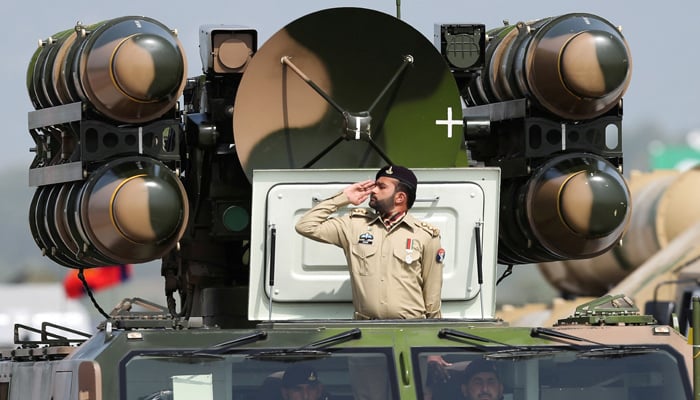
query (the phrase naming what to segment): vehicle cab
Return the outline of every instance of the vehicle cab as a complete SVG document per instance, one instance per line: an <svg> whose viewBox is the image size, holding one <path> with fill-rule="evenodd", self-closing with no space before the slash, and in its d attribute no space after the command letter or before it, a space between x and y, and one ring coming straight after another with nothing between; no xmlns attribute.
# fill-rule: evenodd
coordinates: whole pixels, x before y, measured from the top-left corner
<svg viewBox="0 0 700 400"><path fill-rule="evenodd" d="M369 178L373 170L296 171L255 171L253 202L261 206L254 211L252 239L250 293L248 308L250 319L259 321L253 330L190 329L176 332L150 330L115 336L125 351L119 362L119 391L123 398L176 398L182 394L189 398L218 399L282 399L284 372L292 366L304 365L313 370L325 396L332 399L462 399L466 384L465 367L477 360L489 360L495 364L505 400L607 399L688 398L691 392L689 347L684 337L670 327L658 326L652 318L642 316L625 297L607 298L582 307L571 317L550 328L512 327L495 317L495 249L497 209L487 198L498 198L498 169L416 169L420 184L414 214L441 228L443 245L451 257L446 259L442 319L353 321L348 275L341 249L301 237L293 229L296 220L318 200L332 196L350 183Z"/></svg>

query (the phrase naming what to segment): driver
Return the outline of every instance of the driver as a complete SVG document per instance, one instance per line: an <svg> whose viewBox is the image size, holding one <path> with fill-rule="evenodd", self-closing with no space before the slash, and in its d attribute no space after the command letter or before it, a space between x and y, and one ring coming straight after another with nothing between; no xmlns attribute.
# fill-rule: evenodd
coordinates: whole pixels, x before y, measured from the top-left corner
<svg viewBox="0 0 700 400"><path fill-rule="evenodd" d="M473 400L499 400L503 399L503 394L504 388L499 378L495 364L491 361L481 359L477 359L469 363L464 372L464 380L461 386L461 391L464 399Z"/></svg>

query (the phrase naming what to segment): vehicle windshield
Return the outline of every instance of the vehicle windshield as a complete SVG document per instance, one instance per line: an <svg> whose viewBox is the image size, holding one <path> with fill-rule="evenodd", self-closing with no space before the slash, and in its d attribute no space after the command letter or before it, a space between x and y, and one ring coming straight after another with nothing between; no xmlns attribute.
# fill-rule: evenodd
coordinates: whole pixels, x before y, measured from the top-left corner
<svg viewBox="0 0 700 400"><path fill-rule="evenodd" d="M457 348L447 351L437 348L414 349L412 354L416 376L418 399L432 400L449 399L468 399L470 389L476 390L480 381L475 376L486 379L490 371L496 371L496 379L502 386L502 400L509 400L632 400L687 399L692 397L685 364L673 351L662 347L647 351L596 351L592 348L577 349L564 347L559 351L520 354L509 349L485 353L466 352ZM473 398L488 398L484 394ZM479 375L480 371L487 371L486 375ZM470 363L474 363L472 368L466 369ZM495 392L500 388L495 385Z"/></svg>
<svg viewBox="0 0 700 400"><path fill-rule="evenodd" d="M255 353L241 351L224 355L215 355L175 352L134 353L121 362L122 399L192 399L273 400L282 399L282 389L300 390L304 387L287 382L283 386L283 377L288 368L296 369L296 379L305 379L318 389L319 399L352 399L356 398L381 399L397 399L396 372L394 366L392 348L338 349L334 348L324 355L310 358L304 353L298 357L266 358L257 358L253 355L277 349L256 349Z"/></svg>

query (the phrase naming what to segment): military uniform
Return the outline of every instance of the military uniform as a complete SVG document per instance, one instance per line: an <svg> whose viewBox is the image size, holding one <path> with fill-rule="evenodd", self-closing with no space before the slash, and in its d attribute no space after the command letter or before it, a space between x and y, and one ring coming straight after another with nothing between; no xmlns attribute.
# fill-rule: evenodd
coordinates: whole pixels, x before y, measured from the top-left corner
<svg viewBox="0 0 700 400"><path fill-rule="evenodd" d="M353 209L349 215L333 218L328 218L340 208L351 203L343 192L321 202L306 213L296 224L297 233L315 240L336 245L344 249L350 271L355 319L390 319L441 318L442 259L444 252L441 248L439 230L431 225L416 219L408 213L388 230L379 216L372 211L362 208Z"/></svg>

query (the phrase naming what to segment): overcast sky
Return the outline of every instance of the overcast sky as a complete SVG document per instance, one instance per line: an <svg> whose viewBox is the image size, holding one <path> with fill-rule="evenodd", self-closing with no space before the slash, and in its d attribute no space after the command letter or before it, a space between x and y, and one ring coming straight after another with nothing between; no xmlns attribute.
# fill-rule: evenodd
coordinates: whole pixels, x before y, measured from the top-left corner
<svg viewBox="0 0 700 400"><path fill-rule="evenodd" d="M700 81L698 74L697 18L700 2L688 0L682 1L650 2L604 0L568 1L562 0L507 1L402 0L401 17L432 41L434 22L483 22L489 29L501 26L504 19L513 23L573 12L586 12L596 14L623 28L623 33L631 47L633 60L633 79L625 97L624 123L627 128L652 123L663 128L668 134L681 135L700 127ZM0 154L5 163L29 165L33 157L28 150L33 144L27 129L27 113L33 110L26 91L26 69L39 40L65 29L72 28L77 21L89 24L112 18L129 15L149 16L178 31L188 56L190 77L202 72L198 49L198 28L204 24L233 24L249 26L258 30L260 45L284 25L306 14L326 8L352 6L376 9L395 16L396 0L329 1L311 0L255 0L246 2L235 0L201 0L196 2L153 0L90 1L86 0L38 1L8 1L3 7L5 37L0 43L4 55L1 70L3 133L4 139ZM633 139L625 134L625 140Z"/></svg>

